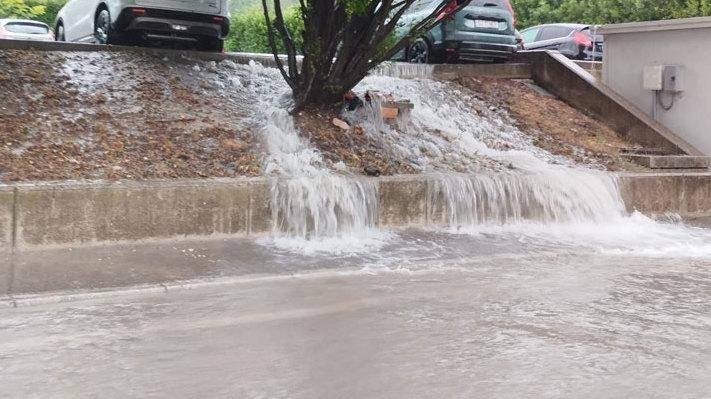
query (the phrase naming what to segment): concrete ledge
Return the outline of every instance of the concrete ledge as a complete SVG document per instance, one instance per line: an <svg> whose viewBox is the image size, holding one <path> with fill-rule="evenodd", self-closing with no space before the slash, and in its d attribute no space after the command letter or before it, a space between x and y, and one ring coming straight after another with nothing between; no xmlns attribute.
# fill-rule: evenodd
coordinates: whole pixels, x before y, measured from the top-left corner
<svg viewBox="0 0 711 399"><path fill-rule="evenodd" d="M637 210L646 214L653 214L676 213L684 217L694 218L711 216L711 173L685 173L683 174L624 174L620 176L620 191L628 210Z"/></svg>
<svg viewBox="0 0 711 399"><path fill-rule="evenodd" d="M14 218L15 190L11 187L0 187L0 253L3 253L3 248L9 248L13 245L14 227Z"/></svg>
<svg viewBox="0 0 711 399"><path fill-rule="evenodd" d="M602 62L598 61L574 61L576 65L580 66L584 70L588 73L598 81L602 79Z"/></svg>
<svg viewBox="0 0 711 399"><path fill-rule="evenodd" d="M703 155L700 151L665 127L657 122L606 86L599 82L583 69L560 53L547 51L532 51L517 53L516 60L532 63L533 80L538 84L574 107L584 112L593 114L606 123L621 136L630 141L651 148L661 148L671 154Z"/></svg>
<svg viewBox="0 0 711 399"><path fill-rule="evenodd" d="M532 76L531 65L528 63L506 63L502 64L438 64L434 65L433 74L434 78L447 79L451 79L471 77L489 77L507 79L530 79Z"/></svg>
<svg viewBox="0 0 711 399"><path fill-rule="evenodd" d="M708 169L711 165L711 157L695 156L667 156L653 155L625 154L624 157L640 165L653 169Z"/></svg>
<svg viewBox="0 0 711 399"><path fill-rule="evenodd" d="M59 184L35 186L19 186L16 201L17 248L72 243L87 243L187 236L200 236L218 234L247 234L267 231L269 214L268 208L269 188L267 179L236 179L227 181L216 180L109 184Z"/></svg>
<svg viewBox="0 0 711 399"><path fill-rule="evenodd" d="M231 60L238 63L247 64L254 61L268 67L277 67L273 54L232 52L224 53L205 52L186 50L179 50L132 46L101 45L82 43L29 41L0 39L0 50L68 51L73 52L92 52L96 51L145 53L163 56L180 57L180 56L207 61ZM530 79L532 75L530 64L523 63L489 64L414 64L394 62L393 65L408 66L418 72L410 76L406 73L401 75L407 68L396 68L399 77L421 77L423 71L427 71L426 75L431 73L433 77L447 80L462 77L490 77L512 79ZM279 57L286 65L287 56L283 55ZM394 75L394 73L387 73L387 68L383 68L385 75ZM301 62L303 56L297 56L297 63Z"/></svg>
<svg viewBox="0 0 711 399"><path fill-rule="evenodd" d="M686 29L695 29L711 27L711 17L705 16L700 17L651 21L635 22L615 24L604 25L599 29L600 34L607 35L623 33L649 32L658 31Z"/></svg>
<svg viewBox="0 0 711 399"><path fill-rule="evenodd" d="M65 183L7 186L0 186L0 253L18 249L97 243L193 237L244 235L266 233L271 230L270 189L273 180L265 178L246 178L113 183ZM711 173L620 174L620 190L628 209L651 214L677 213L682 216L694 217L711 215ZM378 178L380 225L384 227L419 226L438 221L442 213L441 204L434 195L437 176L413 175Z"/></svg>
<svg viewBox="0 0 711 399"><path fill-rule="evenodd" d="M380 180L379 187L380 222L382 226L401 226L424 225L427 221L427 194L429 190L427 179L422 176L418 178L415 176L401 176L399 177L387 177Z"/></svg>
<svg viewBox="0 0 711 399"><path fill-rule="evenodd" d="M201 51L181 50L131 46L101 45L85 43L32 41L0 39L0 50L23 50L46 51L79 52L135 52L178 57L181 56L204 60L212 60L217 61L236 58L232 53L202 52Z"/></svg>

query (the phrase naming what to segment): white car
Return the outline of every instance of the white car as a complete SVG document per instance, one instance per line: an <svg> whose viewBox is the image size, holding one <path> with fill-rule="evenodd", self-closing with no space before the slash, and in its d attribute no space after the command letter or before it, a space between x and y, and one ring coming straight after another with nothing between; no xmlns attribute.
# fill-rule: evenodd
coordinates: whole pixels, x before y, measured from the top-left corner
<svg viewBox="0 0 711 399"><path fill-rule="evenodd" d="M48 25L42 22L22 19L0 19L0 39L30 40L45 41L54 41L54 35Z"/></svg>
<svg viewBox="0 0 711 399"><path fill-rule="evenodd" d="M204 50L221 51L223 47L223 41L229 31L229 17L228 0L69 0L58 13L55 24L56 41L89 42L104 44L133 44L140 39L145 39L162 42L188 42Z"/></svg>

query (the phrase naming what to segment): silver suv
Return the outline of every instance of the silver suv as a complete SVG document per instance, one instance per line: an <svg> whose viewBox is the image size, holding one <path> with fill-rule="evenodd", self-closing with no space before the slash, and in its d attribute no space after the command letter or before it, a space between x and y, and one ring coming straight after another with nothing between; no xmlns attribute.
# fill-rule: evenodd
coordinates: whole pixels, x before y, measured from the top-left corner
<svg viewBox="0 0 711 399"><path fill-rule="evenodd" d="M55 35L57 41L90 42L104 44L132 44L142 39L164 42L179 42L188 43L204 50L221 51L223 47L223 41L229 31L229 19L228 0L69 0L58 13L55 24Z"/></svg>

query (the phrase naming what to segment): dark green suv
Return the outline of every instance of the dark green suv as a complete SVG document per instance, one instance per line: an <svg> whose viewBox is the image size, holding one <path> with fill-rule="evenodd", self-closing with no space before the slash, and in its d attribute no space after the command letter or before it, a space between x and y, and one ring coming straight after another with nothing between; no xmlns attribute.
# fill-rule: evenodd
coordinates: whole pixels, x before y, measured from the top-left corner
<svg viewBox="0 0 711 399"><path fill-rule="evenodd" d="M458 60L491 62L508 60L517 49L514 16L509 0L472 0L469 4L454 14L444 17L441 23L408 46L400 55L400 59L415 63L454 62ZM404 31L409 27L430 15L442 0L417 0L398 22L398 26Z"/></svg>

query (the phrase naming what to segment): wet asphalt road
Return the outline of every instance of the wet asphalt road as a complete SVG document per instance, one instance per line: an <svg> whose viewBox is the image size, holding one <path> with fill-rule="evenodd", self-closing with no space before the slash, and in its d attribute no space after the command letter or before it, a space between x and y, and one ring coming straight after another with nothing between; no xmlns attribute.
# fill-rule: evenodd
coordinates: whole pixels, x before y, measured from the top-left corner
<svg viewBox="0 0 711 399"><path fill-rule="evenodd" d="M321 258L324 265L335 256L291 256L282 263L292 270L259 276L244 274L168 286L168 290L130 289L68 297L61 295L21 301L17 308L5 307L0 310L0 397L77 398L111 397L370 398L574 397L579 398L703 398L711 389L711 259L603 254L572 248L556 251L527 244L503 245L482 256L465 256L464 248L472 249L472 242L460 237L437 238L410 252L409 260L294 271ZM435 253L441 247L441 257L423 256ZM334 263L347 264L344 257Z"/></svg>

